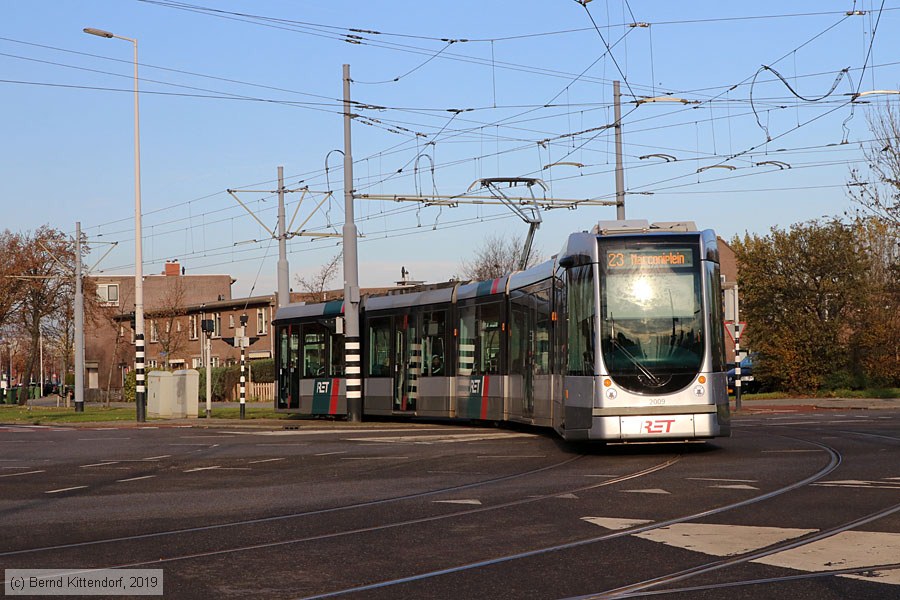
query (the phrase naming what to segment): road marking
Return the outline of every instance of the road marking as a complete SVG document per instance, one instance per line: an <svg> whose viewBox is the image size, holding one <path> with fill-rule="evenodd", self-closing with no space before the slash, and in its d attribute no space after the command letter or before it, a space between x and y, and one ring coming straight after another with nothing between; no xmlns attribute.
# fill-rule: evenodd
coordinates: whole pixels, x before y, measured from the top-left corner
<svg viewBox="0 0 900 600"><path fill-rule="evenodd" d="M572 493L565 493L567 494L562 494L554 496L555 498L566 499L578 499L580 498L576 495Z"/></svg>
<svg viewBox="0 0 900 600"><path fill-rule="evenodd" d="M481 501L474 499L462 499L458 500L436 500L432 503L447 503L451 504L472 505L482 505Z"/></svg>
<svg viewBox="0 0 900 600"><path fill-rule="evenodd" d="M171 455L159 455L161 456L148 457L142 460L157 460L159 459L171 457Z"/></svg>
<svg viewBox="0 0 900 600"><path fill-rule="evenodd" d="M85 468L103 466L111 465L116 464L119 462L117 461L107 461L109 462L94 463L92 464L82 465L78 468Z"/></svg>
<svg viewBox="0 0 900 600"><path fill-rule="evenodd" d="M45 494L52 494L64 492L74 490L87 488L88 486L84 485L82 486L77 486L66 488L59 489L55 490L46 491Z"/></svg>
<svg viewBox="0 0 900 600"><path fill-rule="evenodd" d="M17 476L33 474L43 473L46 471L42 470L34 470L36 471L31 471L25 472L15 473L0 475L0 478Z"/></svg>
<svg viewBox="0 0 900 600"><path fill-rule="evenodd" d="M133 438L127 437L95 437L93 438L77 438L77 441L97 441L118 440L129 440Z"/></svg>
<svg viewBox="0 0 900 600"><path fill-rule="evenodd" d="M629 493L635 493L656 494L663 494L667 495L672 494L665 490L655 488L653 489L627 490L621 490L622 492Z"/></svg>
<svg viewBox="0 0 900 600"><path fill-rule="evenodd" d="M459 433L440 435L424 435L390 436L347 438L342 441L357 441L391 443L430 444L441 443L455 443L520 438L529 438L536 437L532 434L522 433L490 432L483 433Z"/></svg>
<svg viewBox="0 0 900 600"><path fill-rule="evenodd" d="M207 467L202 467L194 468L183 471L184 473L188 473L209 470L214 470L219 469L222 467L220 466L209 466Z"/></svg>
<svg viewBox="0 0 900 600"><path fill-rule="evenodd" d="M595 517L582 517L581 520L612 530L622 530L631 528L637 526L654 522L650 520L634 519Z"/></svg>
<svg viewBox="0 0 900 600"><path fill-rule="evenodd" d="M689 480L703 481L724 482L747 483L756 483L758 480L734 479L728 479L706 478L686 478Z"/></svg>
<svg viewBox="0 0 900 600"><path fill-rule="evenodd" d="M270 462L281 461L285 460L285 458L269 458L271 459L266 459L251 461L247 463L249 464L257 464Z"/></svg>
<svg viewBox="0 0 900 600"><path fill-rule="evenodd" d="M328 452L315 454L315 456L326 456L330 455L343 454L348 452L346 451L336 451L334 452Z"/></svg>
<svg viewBox="0 0 900 600"><path fill-rule="evenodd" d="M756 559L750 562L814 573L851 569L875 568L888 562L894 562L894 557L900 556L900 533L845 531L829 537ZM635 534L638 538L714 556L733 556L751 552L819 531L815 529L803 529L691 523L680 523ZM900 585L900 569L878 571L874 570L859 574L842 574L838 576L876 583ZM593 518L586 517L582 519L594 522ZM607 526L601 521L598 525Z"/></svg>
<svg viewBox="0 0 900 600"><path fill-rule="evenodd" d="M733 484L731 485L714 485L709 487L713 488L724 489L747 490L757 490L760 488L744 484Z"/></svg>
<svg viewBox="0 0 900 600"><path fill-rule="evenodd" d="M291 430L269 431L234 431L233 435L285 436L310 435L325 435L329 434L340 435L381 433L392 433L415 432L432 431L447 432L446 428L376 429L358 429L354 430L339 428L331 428L333 429L311 430Z"/></svg>
<svg viewBox="0 0 900 600"><path fill-rule="evenodd" d="M342 457L341 460L375 460L408 459L407 456L379 456L374 457Z"/></svg>
<svg viewBox="0 0 900 600"><path fill-rule="evenodd" d="M831 537L755 560L751 562L783 567L810 572L818 572L876 566L889 561L893 562L900 553L900 534L896 533L846 531ZM900 585L900 569L862 575L840 575L842 576L872 582Z"/></svg>
<svg viewBox="0 0 900 600"><path fill-rule="evenodd" d="M547 455L480 455L475 458L502 459L510 459L533 458L545 458Z"/></svg>
<svg viewBox="0 0 900 600"><path fill-rule="evenodd" d="M694 523L680 523L636 534L637 537L671 546L690 550L714 556L732 556L746 553L818 531L814 529L801 529Z"/></svg>
<svg viewBox="0 0 900 600"><path fill-rule="evenodd" d="M805 449L795 449L793 450L763 450L762 453L812 453L821 452L821 450Z"/></svg>
<svg viewBox="0 0 900 600"><path fill-rule="evenodd" d="M117 482L128 482L142 480L156 477L156 475L148 475L146 476L142 476L125 479L117 480Z"/></svg>

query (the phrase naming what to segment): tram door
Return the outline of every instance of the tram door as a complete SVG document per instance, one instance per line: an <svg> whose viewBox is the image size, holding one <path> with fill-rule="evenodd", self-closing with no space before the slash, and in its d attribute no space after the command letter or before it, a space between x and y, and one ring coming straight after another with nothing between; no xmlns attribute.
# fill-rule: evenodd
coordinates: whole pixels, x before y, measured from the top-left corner
<svg viewBox="0 0 900 600"><path fill-rule="evenodd" d="M416 407L418 374L421 367L421 344L416 351L418 341L414 320L408 315L395 317L393 397L393 411L415 411Z"/></svg>
<svg viewBox="0 0 900 600"><path fill-rule="evenodd" d="M296 409L300 407L298 361L299 355L299 325L285 325L279 327L279 346L278 350L279 362L279 389L278 408L287 409Z"/></svg>

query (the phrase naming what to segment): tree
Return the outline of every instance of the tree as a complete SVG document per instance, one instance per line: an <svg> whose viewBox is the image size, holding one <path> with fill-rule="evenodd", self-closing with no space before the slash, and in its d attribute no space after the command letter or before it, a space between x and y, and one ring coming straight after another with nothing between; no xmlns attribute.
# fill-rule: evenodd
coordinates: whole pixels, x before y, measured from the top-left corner
<svg viewBox="0 0 900 600"><path fill-rule="evenodd" d="M162 355L166 357L166 365L173 358L186 346L188 339L188 328L182 324L183 318L186 312L185 298L186 292L183 278L179 276L165 277L166 285L159 302L155 304L151 313L152 338L156 339L160 345Z"/></svg>
<svg viewBox="0 0 900 600"><path fill-rule="evenodd" d="M848 373L856 368L851 350L851 337L859 328L858 316L865 308L869 290L868 274L871 262L868 254L858 241L855 228L833 220L826 222L812 222L793 225L787 232L773 227L767 237L746 234L743 240L735 238L732 244L738 259L742 309L748 323L745 341L760 354L758 372L763 379L788 391L810 393L828 383L827 379L835 373Z"/></svg>
<svg viewBox="0 0 900 600"><path fill-rule="evenodd" d="M23 280L22 290L17 302L17 311L24 330L31 341L31 351L25 374L28 380L32 380L37 368L42 323L43 319L61 320L71 307L74 291L74 241L62 232L46 225L33 232L24 236L21 251L21 271L19 275Z"/></svg>
<svg viewBox="0 0 900 600"><path fill-rule="evenodd" d="M0 327L7 323L17 305L25 280L19 277L22 273L22 236L6 230L0 234Z"/></svg>
<svg viewBox="0 0 900 600"><path fill-rule="evenodd" d="M498 234L493 234L486 237L471 260L464 260L460 266L460 274L457 279L465 280L484 281L494 279L518 270L523 248L523 241L521 237L505 238ZM527 266L534 266L538 261L539 251L532 249Z"/></svg>
<svg viewBox="0 0 900 600"><path fill-rule="evenodd" d="M867 117L870 130L875 138L864 147L864 156L874 181L859 169L852 169L848 186L848 192L852 200L869 213L895 228L900 227L900 116L896 107L889 103L883 112L871 112Z"/></svg>
<svg viewBox="0 0 900 600"><path fill-rule="evenodd" d="M311 293L322 294L326 291L327 287L337 274L343 255L341 251L329 261L323 265L319 270L312 275L308 276L297 276L296 280L299 286L304 290Z"/></svg>
<svg viewBox="0 0 900 600"><path fill-rule="evenodd" d="M855 220L854 225L860 245L868 254L871 260L867 274L869 282L866 307L858 313L858 323L852 339L852 352L860 367L860 372L865 375L866 383L870 385L900 385L900 229L889 222L875 217Z"/></svg>

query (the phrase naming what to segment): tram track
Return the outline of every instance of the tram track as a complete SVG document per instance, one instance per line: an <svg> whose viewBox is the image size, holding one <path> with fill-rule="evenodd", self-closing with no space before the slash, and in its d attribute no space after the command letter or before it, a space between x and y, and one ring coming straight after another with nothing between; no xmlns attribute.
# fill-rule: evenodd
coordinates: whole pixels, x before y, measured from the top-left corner
<svg viewBox="0 0 900 600"><path fill-rule="evenodd" d="M514 561L582 547L696 520L759 503L806 486L826 476L839 467L842 461L842 456L837 450L819 442L786 436L779 436L814 445L826 452L829 457L828 463L818 471L803 479L763 494L737 502L675 518L616 531L602 535L539 548L414 575L302 597L302 600L312 600L335 597L353 593L380 590L397 585L420 582L436 577L464 572Z"/></svg>
<svg viewBox="0 0 900 600"><path fill-rule="evenodd" d="M397 496L343 505L293 513L254 518L215 524L100 539L0 552L0 557L6 557L102 545L106 544L135 541L212 531L245 526L250 526L302 518L318 516L347 511L372 507L472 489L534 475L562 467L583 459L586 455L579 455L560 462L535 469L474 482Z"/></svg>
<svg viewBox="0 0 900 600"><path fill-rule="evenodd" d="M564 489L545 494L492 505L424 517L325 534L263 543L246 545L168 557L158 557L150 560L124 563L78 570L78 574L103 568L134 568L250 551L276 548L281 546L320 541L457 518L534 503L567 494L593 490L649 475L676 464L681 458L680 454L655 465L591 485ZM157 534L145 534L77 544L72 544L4 553L0 553L0 557L21 554L77 548L87 544L91 545L142 540L163 535L198 532L225 526L256 524L261 520L253 520L246 522L187 529ZM404 500L435 495L447 491L472 488L484 483L479 483L432 491L403 497ZM339 509L325 509L297 515L304 516L334 512ZM559 467L584 457L583 455L552 466ZM491 480L490 484L511 479L513 475ZM548 470L551 466L525 473L531 474ZM381 505L387 501L378 501ZM373 503L364 503L367 507Z"/></svg>
<svg viewBox="0 0 900 600"><path fill-rule="evenodd" d="M573 597L565 600L594 600L636 597L642 592L663 585L675 583L732 566L756 560L829 538L833 536L891 515L900 511L900 503L848 522L794 539L790 541L772 545L759 550L693 567L679 572L665 575L598 593ZM667 588L666 592L680 592L681 588ZM863 570L873 570L872 566Z"/></svg>

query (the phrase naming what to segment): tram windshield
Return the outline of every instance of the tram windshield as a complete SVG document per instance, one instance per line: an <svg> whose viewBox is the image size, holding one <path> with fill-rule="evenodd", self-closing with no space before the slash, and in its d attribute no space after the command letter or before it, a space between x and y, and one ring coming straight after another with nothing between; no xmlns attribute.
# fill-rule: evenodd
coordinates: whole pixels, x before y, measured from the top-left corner
<svg viewBox="0 0 900 600"><path fill-rule="evenodd" d="M624 238L600 240L601 282L600 290L601 342L603 360L610 375L617 384L630 391L649 394L673 392L688 386L700 369L704 353L701 266L696 238Z"/></svg>

